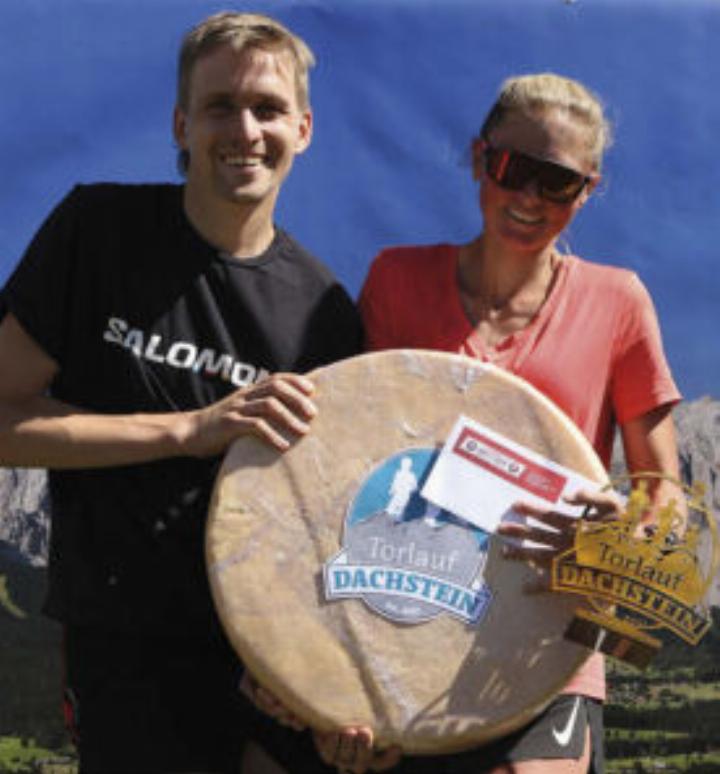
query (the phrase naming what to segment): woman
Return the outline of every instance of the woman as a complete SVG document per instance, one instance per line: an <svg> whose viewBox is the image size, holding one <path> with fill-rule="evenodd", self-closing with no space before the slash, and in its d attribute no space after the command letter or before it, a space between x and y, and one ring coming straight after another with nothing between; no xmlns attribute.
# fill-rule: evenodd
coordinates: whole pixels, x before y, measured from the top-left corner
<svg viewBox="0 0 720 774"><path fill-rule="evenodd" d="M632 471L657 471L677 476L677 456L670 410L680 397L667 367L651 300L637 276L629 271L597 265L560 252L557 240L588 199L599 182L602 154L610 137L600 101L580 83L550 73L513 78L506 81L473 146L473 175L479 182L484 231L467 244L393 248L383 251L373 262L360 299L369 349L428 348L463 353L506 369L528 380L554 401L576 422L608 466L616 426L620 427L628 469ZM601 709L605 691L602 657L594 654L552 705L531 726L497 743L463 754L431 759L404 759L393 772L413 773L516 772L523 774L598 771L602 770ZM319 740L319 749L325 760L351 772L374 765L367 733L348 733ZM555 540L519 524L502 527L504 534L533 538L553 547ZM560 522L557 514L542 514L523 508L556 527ZM530 558L525 550L515 555Z"/></svg>

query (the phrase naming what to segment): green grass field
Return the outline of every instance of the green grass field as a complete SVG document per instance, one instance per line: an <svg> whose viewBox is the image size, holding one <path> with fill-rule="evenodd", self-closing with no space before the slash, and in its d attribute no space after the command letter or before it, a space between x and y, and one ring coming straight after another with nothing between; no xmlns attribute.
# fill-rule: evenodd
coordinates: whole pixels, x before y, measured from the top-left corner
<svg viewBox="0 0 720 774"><path fill-rule="evenodd" d="M701 678L702 667L677 663L673 654L665 654L664 659L643 673L613 662L608 669L609 696L605 711L606 729L606 748L608 756L608 774L655 772L691 774L718 774L720 770L720 679ZM682 659L695 658L692 650L678 651Z"/></svg>
<svg viewBox="0 0 720 774"><path fill-rule="evenodd" d="M51 751L38 745L32 740L24 740L14 737L0 737L0 774L76 774L77 769L70 749Z"/></svg>

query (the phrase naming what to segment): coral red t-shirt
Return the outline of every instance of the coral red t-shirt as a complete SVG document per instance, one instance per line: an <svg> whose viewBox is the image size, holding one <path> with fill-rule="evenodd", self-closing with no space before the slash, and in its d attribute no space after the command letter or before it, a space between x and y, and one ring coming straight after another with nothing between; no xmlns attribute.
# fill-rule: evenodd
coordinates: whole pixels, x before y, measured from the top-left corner
<svg viewBox="0 0 720 774"><path fill-rule="evenodd" d="M442 245L391 248L381 252L372 264L360 297L360 308L366 328L366 349L420 348L462 353L500 366L526 379L564 410L588 438L605 465L609 467L615 428L663 405L676 402L681 399L664 355L657 319L650 296L636 274L628 270L595 264L570 256L563 256L550 294L530 324L493 347L484 345L463 309L457 283L458 245ZM604 699L605 691L603 660L598 654L591 656L565 690Z"/></svg>

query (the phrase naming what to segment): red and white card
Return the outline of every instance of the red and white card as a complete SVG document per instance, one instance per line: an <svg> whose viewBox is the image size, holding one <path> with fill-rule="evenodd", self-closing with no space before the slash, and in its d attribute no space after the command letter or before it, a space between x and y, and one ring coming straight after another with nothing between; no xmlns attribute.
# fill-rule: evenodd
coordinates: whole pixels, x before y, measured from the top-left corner
<svg viewBox="0 0 720 774"><path fill-rule="evenodd" d="M513 519L512 504L520 501L579 517L582 509L565 503L563 498L581 490L596 491L600 488L599 484L525 447L461 414L456 422L422 489L422 496L437 506L492 533L501 521Z"/></svg>

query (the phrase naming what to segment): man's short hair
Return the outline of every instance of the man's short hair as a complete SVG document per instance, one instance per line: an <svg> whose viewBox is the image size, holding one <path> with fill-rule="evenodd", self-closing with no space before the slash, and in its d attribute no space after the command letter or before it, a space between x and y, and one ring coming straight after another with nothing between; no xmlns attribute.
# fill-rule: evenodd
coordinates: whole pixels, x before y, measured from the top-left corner
<svg viewBox="0 0 720 774"><path fill-rule="evenodd" d="M178 65L177 104L183 111L188 109L191 76L197 60L221 46L228 45L239 52L247 48L285 51L290 54L294 64L297 100L300 107L305 110L309 105L309 71L315 64L314 55L306 43L279 22L266 15L232 12L220 12L209 17L190 30L184 37L180 51Z"/></svg>

